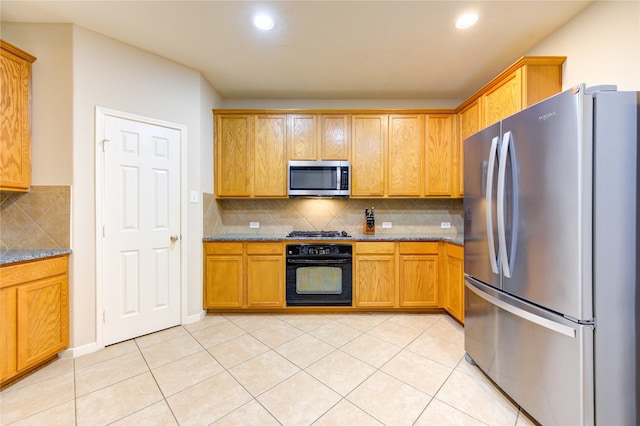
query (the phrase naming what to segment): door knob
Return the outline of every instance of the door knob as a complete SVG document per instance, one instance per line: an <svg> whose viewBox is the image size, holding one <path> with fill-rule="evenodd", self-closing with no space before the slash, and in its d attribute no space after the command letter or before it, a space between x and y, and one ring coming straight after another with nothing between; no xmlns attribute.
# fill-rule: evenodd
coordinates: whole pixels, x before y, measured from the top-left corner
<svg viewBox="0 0 640 426"><path fill-rule="evenodd" d="M178 235L172 235L170 238L171 241L174 242L178 240L179 239Z"/></svg>

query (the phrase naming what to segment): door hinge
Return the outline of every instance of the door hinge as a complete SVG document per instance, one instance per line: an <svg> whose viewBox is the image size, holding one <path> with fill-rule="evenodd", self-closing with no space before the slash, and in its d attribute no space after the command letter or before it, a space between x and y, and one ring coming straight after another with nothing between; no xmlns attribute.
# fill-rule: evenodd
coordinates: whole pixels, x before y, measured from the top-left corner
<svg viewBox="0 0 640 426"><path fill-rule="evenodd" d="M106 142L110 142L110 140L106 139L104 139L100 141L101 149L102 147L102 152L105 152L105 146Z"/></svg>
<svg viewBox="0 0 640 426"><path fill-rule="evenodd" d="M102 236L103 238L106 237L106 226L102 226Z"/></svg>
<svg viewBox="0 0 640 426"><path fill-rule="evenodd" d="M103 310L103 316L102 314L103 318L103 323L106 323L106 312L107 311Z"/></svg>

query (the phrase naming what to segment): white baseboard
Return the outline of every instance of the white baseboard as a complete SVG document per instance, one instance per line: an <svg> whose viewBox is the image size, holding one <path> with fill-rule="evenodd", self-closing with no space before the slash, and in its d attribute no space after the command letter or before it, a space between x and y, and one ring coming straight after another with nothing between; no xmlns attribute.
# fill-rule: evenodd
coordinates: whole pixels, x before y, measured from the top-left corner
<svg viewBox="0 0 640 426"><path fill-rule="evenodd" d="M186 317L182 325L185 325L197 322L203 319L206 315L206 310L201 310L199 313L192 315Z"/></svg>
<svg viewBox="0 0 640 426"><path fill-rule="evenodd" d="M79 347L69 348L59 353L59 357L65 359L74 358L101 350L103 347L98 346L95 342L93 343L87 344Z"/></svg>

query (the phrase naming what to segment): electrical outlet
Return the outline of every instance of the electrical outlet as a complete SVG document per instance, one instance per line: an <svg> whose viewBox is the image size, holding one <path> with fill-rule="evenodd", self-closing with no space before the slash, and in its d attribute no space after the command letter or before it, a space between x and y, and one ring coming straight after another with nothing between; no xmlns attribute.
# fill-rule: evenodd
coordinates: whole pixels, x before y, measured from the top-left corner
<svg viewBox="0 0 640 426"><path fill-rule="evenodd" d="M440 225L442 229L447 229L451 228L451 223L449 222L441 222L441 225Z"/></svg>
<svg viewBox="0 0 640 426"><path fill-rule="evenodd" d="M259 222L250 222L249 227L255 229L259 228L260 226Z"/></svg>
<svg viewBox="0 0 640 426"><path fill-rule="evenodd" d="M382 228L392 228L392 222L382 222Z"/></svg>

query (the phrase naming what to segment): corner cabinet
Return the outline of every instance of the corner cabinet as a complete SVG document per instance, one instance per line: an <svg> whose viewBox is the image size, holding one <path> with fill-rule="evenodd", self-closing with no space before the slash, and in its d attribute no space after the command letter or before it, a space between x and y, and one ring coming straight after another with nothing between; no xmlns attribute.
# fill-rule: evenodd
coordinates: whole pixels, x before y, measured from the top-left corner
<svg viewBox="0 0 640 426"><path fill-rule="evenodd" d="M252 129L254 118L252 114L222 114L215 117L215 174L216 196L221 197L249 197L251 193L251 176L250 171L253 164L252 143L253 134Z"/></svg>
<svg viewBox="0 0 640 426"><path fill-rule="evenodd" d="M0 270L0 385L5 386L56 357L58 353L69 346L68 262L68 256L63 256L15 264L3 265Z"/></svg>
<svg viewBox="0 0 640 426"><path fill-rule="evenodd" d="M30 137L31 123L31 72L32 64L36 58L16 47L0 39L0 87L2 91L2 97L0 101L0 115L2 119L0 125L0 190L25 192L29 191L31 179L31 141Z"/></svg>

